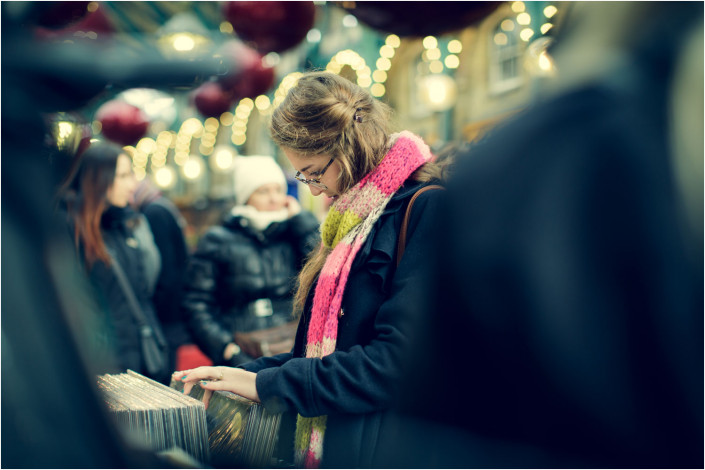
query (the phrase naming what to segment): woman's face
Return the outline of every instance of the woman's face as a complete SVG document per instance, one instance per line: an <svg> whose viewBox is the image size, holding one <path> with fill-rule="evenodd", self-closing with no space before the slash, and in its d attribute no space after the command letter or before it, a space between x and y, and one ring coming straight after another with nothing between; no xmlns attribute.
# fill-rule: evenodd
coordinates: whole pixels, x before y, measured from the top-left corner
<svg viewBox="0 0 705 470"><path fill-rule="evenodd" d="M338 179L341 170L337 160L335 160L326 168L331 160L331 155L303 156L291 149L283 148L284 153L294 168L300 173L302 177L308 180L317 180L329 189L322 189L310 184L308 186L312 194L316 196L323 194L334 199L341 195Z"/></svg>
<svg viewBox="0 0 705 470"><path fill-rule="evenodd" d="M121 154L118 158L116 166L116 171L114 181L107 191L107 199L113 206L120 207L126 207L130 201L135 190L137 183L132 168L132 164L130 159L126 154Z"/></svg>
<svg viewBox="0 0 705 470"><path fill-rule="evenodd" d="M282 187L279 183L269 183L261 186L254 191L246 203L261 212L282 210L285 206L286 198L286 194Z"/></svg>

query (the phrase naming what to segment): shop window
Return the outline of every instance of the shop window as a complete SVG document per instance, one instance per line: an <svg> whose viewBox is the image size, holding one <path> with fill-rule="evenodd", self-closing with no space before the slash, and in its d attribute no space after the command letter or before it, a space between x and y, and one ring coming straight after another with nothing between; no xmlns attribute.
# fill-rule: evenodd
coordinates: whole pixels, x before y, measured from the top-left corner
<svg viewBox="0 0 705 470"><path fill-rule="evenodd" d="M513 18L504 18L492 31L489 43L489 90L491 94L499 94L517 88L522 84L521 61L523 50L519 34L519 26Z"/></svg>

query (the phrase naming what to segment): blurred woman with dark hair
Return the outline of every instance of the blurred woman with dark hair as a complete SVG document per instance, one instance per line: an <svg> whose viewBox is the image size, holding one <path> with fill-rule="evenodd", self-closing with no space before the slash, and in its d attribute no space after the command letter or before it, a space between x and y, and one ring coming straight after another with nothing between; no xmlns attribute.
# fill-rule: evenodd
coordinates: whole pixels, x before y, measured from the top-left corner
<svg viewBox="0 0 705 470"><path fill-rule="evenodd" d="M87 274L96 292L98 300L106 313L105 321L109 344L115 355L118 370L130 369L163 382L168 380L168 365L162 359L163 334L155 315L152 297L161 265L160 255L155 245L149 224L145 218L128 205L137 186L130 159L123 149L113 144L100 142L91 145L76 161L62 187L61 196L66 212L72 238ZM144 347L143 338L152 335L157 339L147 343L158 346L156 356Z"/></svg>

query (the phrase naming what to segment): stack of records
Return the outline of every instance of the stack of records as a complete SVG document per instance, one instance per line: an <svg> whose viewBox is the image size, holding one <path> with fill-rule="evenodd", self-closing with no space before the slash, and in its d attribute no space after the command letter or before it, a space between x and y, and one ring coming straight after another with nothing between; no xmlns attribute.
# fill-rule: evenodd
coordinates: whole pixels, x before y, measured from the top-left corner
<svg viewBox="0 0 705 470"><path fill-rule="evenodd" d="M119 429L123 431L128 441L144 446L156 452L179 448L190 455L198 462L205 463L209 462L208 433L206 425L205 408L202 402L132 371L126 373L98 376L98 388L102 395L109 411L115 418Z"/></svg>
<svg viewBox="0 0 705 470"><path fill-rule="evenodd" d="M281 414L268 413L261 404L232 393L223 391L216 391L210 398L206 414L211 463L216 468L240 467L249 468L272 468L276 463L273 455L277 440ZM196 384L190 392L190 396L201 400L205 391ZM183 382L172 381L171 386L177 390L183 390Z"/></svg>

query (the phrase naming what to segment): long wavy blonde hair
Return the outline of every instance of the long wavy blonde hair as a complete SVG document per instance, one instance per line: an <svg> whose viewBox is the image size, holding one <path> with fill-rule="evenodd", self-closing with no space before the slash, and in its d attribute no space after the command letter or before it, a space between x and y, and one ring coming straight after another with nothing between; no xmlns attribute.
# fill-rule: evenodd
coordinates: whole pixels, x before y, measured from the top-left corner
<svg viewBox="0 0 705 470"><path fill-rule="evenodd" d="M300 78L295 86L291 88L282 104L274 110L270 124L270 133L273 140L279 147L292 150L303 156L327 155L335 159L341 169L338 179L338 185L341 194L351 188L367 174L375 169L387 152L390 133L391 108L372 97L370 93L345 78L329 72L308 72ZM324 264L330 250L322 246L312 251L299 275L294 301L295 309L299 315L303 310L306 299ZM438 166L430 161L415 172L412 178L418 181L440 180L441 172Z"/></svg>

